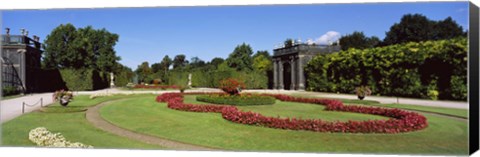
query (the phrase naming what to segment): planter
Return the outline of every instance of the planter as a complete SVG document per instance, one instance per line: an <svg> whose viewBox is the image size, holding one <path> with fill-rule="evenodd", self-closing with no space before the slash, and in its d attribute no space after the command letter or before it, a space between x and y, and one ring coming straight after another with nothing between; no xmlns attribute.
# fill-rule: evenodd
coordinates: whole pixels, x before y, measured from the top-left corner
<svg viewBox="0 0 480 157"><path fill-rule="evenodd" d="M365 97L366 96L357 96L359 100L363 100Z"/></svg>

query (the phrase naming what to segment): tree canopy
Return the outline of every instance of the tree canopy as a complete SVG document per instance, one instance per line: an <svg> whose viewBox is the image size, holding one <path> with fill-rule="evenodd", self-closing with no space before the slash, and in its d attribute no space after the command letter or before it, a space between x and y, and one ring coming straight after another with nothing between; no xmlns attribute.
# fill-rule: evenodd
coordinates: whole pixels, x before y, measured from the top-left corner
<svg viewBox="0 0 480 157"><path fill-rule="evenodd" d="M363 32L358 32L356 31L351 34L350 34L343 36L339 39L340 41L341 46L342 50L347 50L350 48L363 49L368 48L372 48L376 46L381 42L379 38L375 36L370 37L366 37Z"/></svg>
<svg viewBox="0 0 480 157"><path fill-rule="evenodd" d="M142 82L150 82L151 80L150 76L152 73L152 69L150 67L148 62L144 62L140 65L139 65L135 71L135 72L138 76L138 80Z"/></svg>
<svg viewBox="0 0 480 157"><path fill-rule="evenodd" d="M252 60L251 56L253 53L253 51L250 45L244 43L242 44L237 46L231 54L228 55L230 56L226 59L226 63L231 67L234 68L238 71L247 70L251 70L253 69L252 64L253 60Z"/></svg>
<svg viewBox="0 0 480 157"><path fill-rule="evenodd" d="M119 38L118 34L111 33L105 29L95 29L90 26L83 28L76 28L72 24L68 23L64 25L62 24L55 28L46 38L43 45L45 51L43 61L44 67L49 69L56 68L68 68L79 69L88 68L106 72L112 72L118 63L117 62L121 59L116 54L114 47Z"/></svg>
<svg viewBox="0 0 480 157"><path fill-rule="evenodd" d="M176 55L174 58L173 63L173 68L175 69L185 67L188 62L186 59L186 56L182 54L178 54L180 55Z"/></svg>
<svg viewBox="0 0 480 157"><path fill-rule="evenodd" d="M449 39L460 36L465 34L462 27L455 22L450 16L444 20L440 21L434 21L429 19L425 16L420 14L405 14L401 19L399 23L395 23L386 34L384 41L384 45L388 45L404 43L414 41L412 42L417 42L431 40Z"/></svg>

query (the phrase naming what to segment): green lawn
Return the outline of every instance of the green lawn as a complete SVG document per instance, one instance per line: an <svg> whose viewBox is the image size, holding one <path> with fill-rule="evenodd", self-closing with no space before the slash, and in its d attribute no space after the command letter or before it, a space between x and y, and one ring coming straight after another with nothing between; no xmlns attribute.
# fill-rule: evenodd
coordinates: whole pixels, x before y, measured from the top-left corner
<svg viewBox="0 0 480 157"><path fill-rule="evenodd" d="M276 129L238 124L223 119L219 113L199 113L179 111L167 108L166 104L154 102L155 96L143 98L135 98L113 103L100 109L100 113L104 118L114 124L135 131L182 142L230 150L253 151L309 152L330 152L353 153L435 154L447 154L466 155L468 151L468 125L466 120L453 119L434 115L426 115L430 126L420 131L397 134L357 134L335 133L322 133L306 131L296 131ZM264 106L241 106L241 110L250 110L272 116L301 116L305 118L320 118L328 120L367 119L377 119L383 117L345 113L322 111L323 107L319 105L281 102L274 105ZM205 103L195 102L194 96L187 96L186 101L190 103Z"/></svg>
<svg viewBox="0 0 480 157"><path fill-rule="evenodd" d="M342 101L343 103L347 105L352 104L356 105L359 104L366 105L383 107L396 108L411 110L423 111L436 113L450 115L459 117L468 118L468 110L466 109L447 108L443 107L435 107L425 106L406 104L381 104L380 102L376 101L368 100L348 99L337 99ZM292 94L292 96L308 97L313 98L320 98L318 97L308 96L296 94Z"/></svg>
<svg viewBox="0 0 480 157"><path fill-rule="evenodd" d="M23 115L7 122L2 125L1 146L35 146L35 144L29 141L28 134L30 130L41 126L45 127L50 131L54 133L60 132L68 140L74 142L79 142L93 146L96 148L131 148L154 149L163 149L159 146L146 144L142 142L130 140L126 138L105 132L92 126L85 118L85 112L79 111L89 106L94 105L107 100L122 98L126 96L118 95L117 96L96 98L92 100L87 96L76 96L67 108L61 106L57 103L43 109L45 112L38 111ZM150 99L154 95L149 95L146 99ZM139 98L145 98L145 96L136 96Z"/></svg>

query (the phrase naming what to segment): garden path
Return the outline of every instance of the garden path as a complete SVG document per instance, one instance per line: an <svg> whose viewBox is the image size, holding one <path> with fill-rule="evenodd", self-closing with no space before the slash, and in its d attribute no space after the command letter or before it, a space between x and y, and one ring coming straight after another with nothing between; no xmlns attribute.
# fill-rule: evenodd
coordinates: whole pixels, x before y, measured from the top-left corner
<svg viewBox="0 0 480 157"><path fill-rule="evenodd" d="M22 111L23 105L21 104L25 103L26 104L24 108L24 113L28 113L38 109L42 106L46 106L52 103L53 102L52 97L53 93L42 93L38 94L31 94L25 95L21 97L11 99L3 100L0 101L0 122L3 123L10 120L23 114Z"/></svg>
<svg viewBox="0 0 480 157"><path fill-rule="evenodd" d="M469 109L469 102L453 101L440 101L428 100L409 98L404 98L400 97L398 100L400 104L405 104L425 106L440 107L452 108L465 109ZM307 96L327 98L351 99L357 99L357 96L353 94L339 94L331 93L315 92L303 91L281 90L244 90L244 92L260 92L284 94L291 94ZM397 103L397 98L395 97L372 96L367 96L364 100L370 100L377 101L381 103L386 104Z"/></svg>
<svg viewBox="0 0 480 157"><path fill-rule="evenodd" d="M120 100L115 100L104 102L89 108L86 112L86 119L94 126L100 129L120 136L129 138L135 140L141 141L149 144L153 144L162 146L168 148L178 150L216 150L211 148L194 145L165 139L157 137L144 134L138 133L125 129L121 128L110 123L102 118L99 112L99 109L104 106L117 101L121 101L126 99L118 99Z"/></svg>

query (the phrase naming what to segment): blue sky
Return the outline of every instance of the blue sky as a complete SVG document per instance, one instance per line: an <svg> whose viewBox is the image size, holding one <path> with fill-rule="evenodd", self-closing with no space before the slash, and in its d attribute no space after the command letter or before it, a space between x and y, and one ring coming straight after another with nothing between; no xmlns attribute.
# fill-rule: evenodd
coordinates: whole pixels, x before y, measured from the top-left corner
<svg viewBox="0 0 480 157"><path fill-rule="evenodd" d="M129 8L93 9L66 9L44 10L10 10L1 12L2 19L1 24L3 33L5 27L11 28L11 34L20 34L20 28L27 28L30 36L35 35L40 36L43 41L52 29L61 24L71 23L77 27L84 27L90 25L97 29L104 28L113 33L119 34L120 38L115 48L117 55L121 56L121 63L135 69L142 61L147 61L151 64L160 61L166 54L172 58L178 54L185 54L188 59L197 56L203 60L208 61L215 57L226 58L236 46L244 42L250 44L255 52L259 50L268 50L271 54L274 47L282 42L287 38L295 38L304 41L311 39L322 44L328 40L335 40L338 36L349 34L355 31L362 31L368 36L376 36L383 40L385 33L394 23L398 23L404 14L420 13L433 20L442 20L450 16L465 29L468 28L468 2L431 2L427 3L387 3L341 4L291 5L234 6L190 7Z"/></svg>

